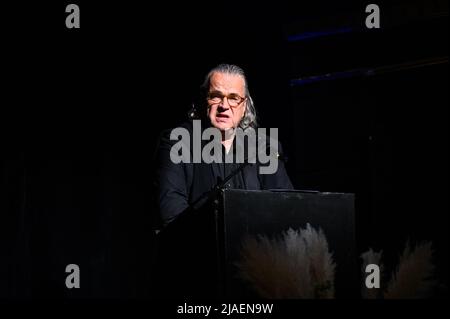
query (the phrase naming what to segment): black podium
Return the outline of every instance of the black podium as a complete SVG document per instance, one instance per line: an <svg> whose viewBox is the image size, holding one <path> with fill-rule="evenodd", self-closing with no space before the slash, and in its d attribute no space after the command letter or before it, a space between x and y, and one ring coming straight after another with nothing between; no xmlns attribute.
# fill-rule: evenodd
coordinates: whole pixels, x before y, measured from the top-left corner
<svg viewBox="0 0 450 319"><path fill-rule="evenodd" d="M257 297L237 275L238 270L236 266L243 238L250 235L264 235L269 237L280 234L290 228L295 229L304 228L308 223L316 229L321 228L327 240L336 265L335 282L335 298L356 297L359 289L357 259L355 254L354 209L354 195L343 193L328 193L297 191L268 191L234 190L230 189L218 192L215 197L195 211L187 211L163 231L160 236L159 291L165 290L165 297L248 298Z"/></svg>

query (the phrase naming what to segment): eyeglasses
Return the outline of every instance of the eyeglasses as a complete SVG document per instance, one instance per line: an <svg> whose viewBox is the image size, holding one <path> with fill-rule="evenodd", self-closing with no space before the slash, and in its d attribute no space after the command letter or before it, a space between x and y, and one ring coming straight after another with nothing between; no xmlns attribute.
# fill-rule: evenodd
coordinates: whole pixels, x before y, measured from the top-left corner
<svg viewBox="0 0 450 319"><path fill-rule="evenodd" d="M221 103L224 99L224 98L228 98L227 99L229 106L234 108L239 106L246 98L242 97L237 94L233 93L226 96L221 93L217 92L212 92L208 94L207 98L208 104L213 105Z"/></svg>

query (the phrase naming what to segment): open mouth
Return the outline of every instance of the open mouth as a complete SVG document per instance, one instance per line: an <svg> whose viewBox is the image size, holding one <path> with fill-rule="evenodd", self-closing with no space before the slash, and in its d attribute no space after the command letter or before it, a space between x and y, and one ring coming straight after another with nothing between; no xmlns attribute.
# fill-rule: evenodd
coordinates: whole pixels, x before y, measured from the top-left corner
<svg viewBox="0 0 450 319"><path fill-rule="evenodd" d="M221 113L217 114L216 115L216 120L219 122L224 122L229 121L227 120L231 117L229 115Z"/></svg>

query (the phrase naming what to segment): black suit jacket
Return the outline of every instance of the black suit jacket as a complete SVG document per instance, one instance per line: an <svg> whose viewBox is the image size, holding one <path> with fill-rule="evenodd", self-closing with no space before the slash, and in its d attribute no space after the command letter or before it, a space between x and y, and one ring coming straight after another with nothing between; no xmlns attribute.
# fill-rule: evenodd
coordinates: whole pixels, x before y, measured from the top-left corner
<svg viewBox="0 0 450 319"><path fill-rule="evenodd" d="M211 191L218 182L217 177L220 175L218 163L182 163L176 164L171 161L170 156L171 147L178 141L170 140L170 134L171 130L167 130L161 133L157 149L157 162L156 183L159 205L160 218L164 225L170 222L183 212L190 208L192 204L196 202L207 193ZM259 169L260 163L251 163L244 168L240 174L240 179L244 182L232 187L253 190L276 189L293 189L292 184L287 174L283 161L279 160L277 171L273 174L260 174ZM180 125L192 133L193 129L193 123L190 121ZM281 155L281 144L277 146Z"/></svg>

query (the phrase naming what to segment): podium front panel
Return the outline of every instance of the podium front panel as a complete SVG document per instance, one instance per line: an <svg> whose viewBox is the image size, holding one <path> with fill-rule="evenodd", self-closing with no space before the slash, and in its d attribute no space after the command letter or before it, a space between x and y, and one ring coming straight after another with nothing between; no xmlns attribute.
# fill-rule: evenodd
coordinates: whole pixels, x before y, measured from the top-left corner
<svg viewBox="0 0 450 319"><path fill-rule="evenodd" d="M357 297L359 287L357 281L359 271L357 265L357 256L355 256L354 207L354 195L346 193L292 192L236 190L224 190L222 200L222 210L218 223L222 238L220 246L222 253L223 290L227 297L257 297L239 277L236 263L239 259L243 240L247 235L254 236L263 235L270 237L279 236L290 228L294 229L305 228L308 223L317 230L321 228L326 238L336 264L335 287L335 298Z"/></svg>

